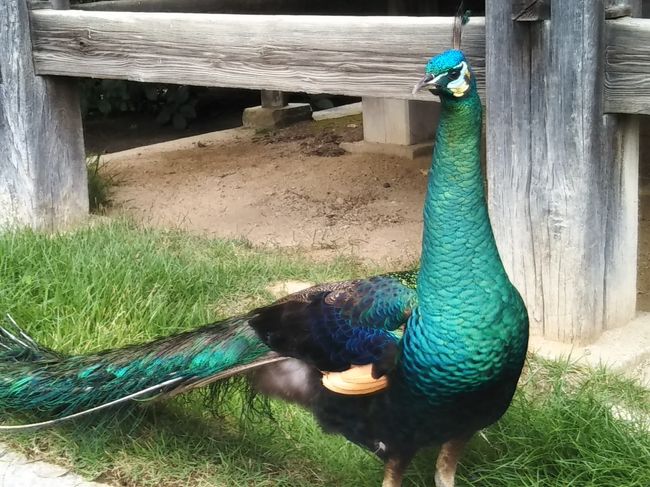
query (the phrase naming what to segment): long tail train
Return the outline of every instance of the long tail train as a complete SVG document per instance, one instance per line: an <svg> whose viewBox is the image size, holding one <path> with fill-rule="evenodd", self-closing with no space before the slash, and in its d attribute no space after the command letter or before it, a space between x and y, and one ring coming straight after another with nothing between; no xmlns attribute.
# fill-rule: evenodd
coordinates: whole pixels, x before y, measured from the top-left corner
<svg viewBox="0 0 650 487"><path fill-rule="evenodd" d="M248 323L255 315L251 314L231 318L191 331L163 338L141 345L134 345L89 355L63 356L39 345L13 323L12 330L0 327L0 409L36 412L59 418L28 426L44 426L131 400L151 398L161 395L170 396L198 387L260 365L282 360L261 341ZM0 426L0 430L23 430L25 426Z"/></svg>

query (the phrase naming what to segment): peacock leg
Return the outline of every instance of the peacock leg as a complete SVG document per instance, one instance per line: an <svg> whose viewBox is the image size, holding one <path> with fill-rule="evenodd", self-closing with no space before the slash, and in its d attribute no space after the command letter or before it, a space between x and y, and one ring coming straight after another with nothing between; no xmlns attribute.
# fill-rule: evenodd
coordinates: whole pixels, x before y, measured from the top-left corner
<svg viewBox="0 0 650 487"><path fill-rule="evenodd" d="M384 478L382 483L382 487L401 487L404 473L407 467L410 462L410 458L408 459L394 457L388 459L385 463Z"/></svg>
<svg viewBox="0 0 650 487"><path fill-rule="evenodd" d="M467 439L454 439L443 444L438 455L436 463L435 483L436 487L454 487L455 483L455 475L459 459L467 442Z"/></svg>

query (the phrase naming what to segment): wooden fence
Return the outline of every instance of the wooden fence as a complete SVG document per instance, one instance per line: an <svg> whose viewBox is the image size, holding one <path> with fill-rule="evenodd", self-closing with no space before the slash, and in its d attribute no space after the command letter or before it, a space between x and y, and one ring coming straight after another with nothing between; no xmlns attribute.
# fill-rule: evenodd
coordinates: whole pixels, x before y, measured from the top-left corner
<svg viewBox="0 0 650 487"><path fill-rule="evenodd" d="M70 11L37 10L32 13L33 56L36 73L42 75L84 76L182 84L398 98L410 98L413 81L419 77L430 52L439 52L449 47L452 18L297 16ZM485 41L484 20L476 17L467 27L463 42L480 79L484 77Z"/></svg>
<svg viewBox="0 0 650 487"><path fill-rule="evenodd" d="M414 98L409 91L430 54L449 47L452 19L437 17L357 17L111 12L35 10L31 16L34 67L37 75L49 75L128 79L135 81L293 91L393 98ZM650 114L650 49L639 48L650 45L650 21L627 18L606 22L605 107L606 112ZM484 84L485 49L485 24L483 18L473 18L463 33L463 48L472 63L482 88ZM430 99L426 94L419 94L420 99Z"/></svg>
<svg viewBox="0 0 650 487"><path fill-rule="evenodd" d="M640 0L489 0L485 19L473 18L463 35L463 47L475 68L487 105L487 121L489 198L493 225L507 269L528 303L533 331L564 341L588 341L606 329L627 323L635 315L638 175L638 121L632 114L650 114L650 21L629 17L640 12ZM0 5L0 162L0 224L23 224L54 229L87 213L83 143L78 103L71 77L99 77L200 85L408 99L428 57L449 47L452 19L431 17L338 17L119 12L41 9L29 10L25 0L4 0ZM54 6L65 6L65 0L53 0Z"/></svg>

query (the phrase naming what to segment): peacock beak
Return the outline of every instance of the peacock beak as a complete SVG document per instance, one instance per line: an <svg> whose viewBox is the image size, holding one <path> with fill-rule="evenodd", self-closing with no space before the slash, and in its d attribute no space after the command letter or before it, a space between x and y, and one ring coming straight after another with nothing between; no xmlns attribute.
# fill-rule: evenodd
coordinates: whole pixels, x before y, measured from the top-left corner
<svg viewBox="0 0 650 487"><path fill-rule="evenodd" d="M438 83L440 77L435 77L431 74L428 73L415 85L412 91L412 95L416 94L423 89L427 89L431 90L434 94L438 94L438 92L441 87Z"/></svg>

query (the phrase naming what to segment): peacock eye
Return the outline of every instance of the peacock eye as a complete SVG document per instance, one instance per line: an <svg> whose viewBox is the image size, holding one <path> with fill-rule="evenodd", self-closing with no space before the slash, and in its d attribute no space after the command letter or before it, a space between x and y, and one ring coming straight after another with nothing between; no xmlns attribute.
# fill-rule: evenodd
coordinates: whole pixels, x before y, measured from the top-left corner
<svg viewBox="0 0 650 487"><path fill-rule="evenodd" d="M449 73L447 75L447 76L450 81L452 81L457 80L461 73L461 68L455 68L447 72Z"/></svg>

